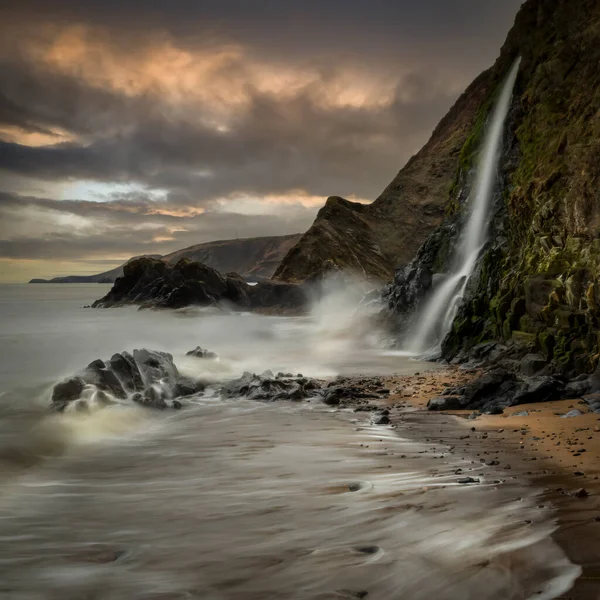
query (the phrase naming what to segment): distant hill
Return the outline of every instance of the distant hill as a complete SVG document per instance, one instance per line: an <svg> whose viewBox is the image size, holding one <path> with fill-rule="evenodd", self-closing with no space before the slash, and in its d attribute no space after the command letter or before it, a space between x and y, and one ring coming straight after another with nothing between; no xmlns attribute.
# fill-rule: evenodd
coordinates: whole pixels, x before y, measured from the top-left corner
<svg viewBox="0 0 600 600"><path fill-rule="evenodd" d="M235 272L247 278L270 278L287 252L300 240L301 234L291 235L215 241L196 245L174 252L163 257L159 255L145 255L154 258L161 258L172 265L180 259L184 257L201 262L223 273ZM123 268L129 261L120 266L99 274L84 276L73 275L48 279L32 279L28 283L113 283L119 277L123 276Z"/></svg>
<svg viewBox="0 0 600 600"><path fill-rule="evenodd" d="M30 280L29 283L113 283L117 278L122 276L124 267L127 263L136 258L141 258L137 256L130 259L118 267L98 274L86 276L81 276L73 275L53 278L48 280L47 279L35 278ZM161 258L161 255L142 255L154 258Z"/></svg>
<svg viewBox="0 0 600 600"><path fill-rule="evenodd" d="M293 234L293 235L226 240L210 242L189 247L164 256L163 260L171 264L176 263L179 259L184 257L201 262L223 273L235 272L247 278L270 278L287 252L301 239L302 234Z"/></svg>

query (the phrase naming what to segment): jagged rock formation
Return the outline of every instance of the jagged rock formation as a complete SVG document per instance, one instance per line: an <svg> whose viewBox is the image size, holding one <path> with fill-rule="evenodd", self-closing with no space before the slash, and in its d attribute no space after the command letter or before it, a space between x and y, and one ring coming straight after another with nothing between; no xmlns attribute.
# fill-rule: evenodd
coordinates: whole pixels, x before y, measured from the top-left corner
<svg viewBox="0 0 600 600"><path fill-rule="evenodd" d="M394 179L372 204L364 205L336 197L329 198L309 230L288 253L273 276L284 281L303 281L333 270L350 270L369 278L390 281L397 265L410 261L426 238L443 220L448 199L448 191L453 184L462 149L477 118L477 112L484 98L490 93L490 71L479 76L459 99L435 130L430 139L420 152L411 158Z"/></svg>
<svg viewBox="0 0 600 600"><path fill-rule="evenodd" d="M88 411L92 407L102 407L128 401L152 408L163 409L168 407L181 408L181 403L176 398L198 394L204 391L205 383L182 376L173 362L173 356L163 352L141 349L132 353L124 352L113 355L108 361L95 360L79 373L62 381L54 386L51 405L52 410L61 412L72 405L76 411Z"/></svg>
<svg viewBox="0 0 600 600"><path fill-rule="evenodd" d="M131 261L125 265L123 277L119 278L107 295L93 304L93 308L103 308L133 304L140 305L144 307L177 309L193 305L198 306L207 306L226 303L241 309L265 309L296 310L301 308L307 303L304 289L297 285L267 281L262 281L253 286L249 285L243 278L233 272L225 276L208 266L185 258L178 261L175 265L171 265L162 260L144 257Z"/></svg>
<svg viewBox="0 0 600 600"><path fill-rule="evenodd" d="M456 183L447 204L451 216L422 247L411 266L398 271L395 282L388 291L389 305L396 314L413 308L431 284L431 275L443 271L461 221L461 209L468 194L469 170L496 90L517 56L522 57L505 146L491 238L451 331L443 345L443 353L449 360L488 340L500 340L542 354L555 371L570 374L591 371L597 363L600 350L600 238L600 3L596 0L528 0L522 7L495 64L487 76L490 85L478 104L478 116L464 145L454 179Z"/></svg>
<svg viewBox="0 0 600 600"><path fill-rule="evenodd" d="M318 380L299 375L295 377L291 374L279 373L275 376L271 371L266 371L259 375L246 372L238 379L230 381L223 385L220 393L222 397L244 397L254 400L270 401L291 400L301 400L319 395L322 385Z"/></svg>

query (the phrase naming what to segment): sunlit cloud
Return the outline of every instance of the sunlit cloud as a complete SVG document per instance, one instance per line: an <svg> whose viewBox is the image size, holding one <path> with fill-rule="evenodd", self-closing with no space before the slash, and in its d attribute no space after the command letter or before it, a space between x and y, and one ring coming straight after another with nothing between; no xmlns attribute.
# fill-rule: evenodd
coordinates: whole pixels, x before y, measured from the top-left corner
<svg viewBox="0 0 600 600"><path fill-rule="evenodd" d="M193 244L232 237L284 234L306 231L329 194L364 203L374 200L403 164L422 146L436 124L473 77L492 62L520 0L495 3L461 0L449 11L446 1L432 0L427 6L405 0L377 3L376 7L341 0L267 3L260 15L249 3L237 0L213 3L179 1L141 5L130 0L54 0L24 0L0 11L0 268L16 273L20 260L28 277L93 272L103 260L120 260L139 253L165 253Z"/></svg>
<svg viewBox="0 0 600 600"><path fill-rule="evenodd" d="M0 140L17 144L35 147L45 146L72 141L77 138L66 131L59 128L46 131L29 131L20 127L14 126L6 125L0 127Z"/></svg>

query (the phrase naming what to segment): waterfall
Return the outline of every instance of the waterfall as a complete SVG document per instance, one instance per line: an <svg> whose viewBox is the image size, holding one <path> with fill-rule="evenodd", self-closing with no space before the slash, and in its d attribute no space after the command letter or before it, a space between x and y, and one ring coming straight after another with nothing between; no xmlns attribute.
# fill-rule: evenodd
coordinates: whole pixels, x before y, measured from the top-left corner
<svg viewBox="0 0 600 600"><path fill-rule="evenodd" d="M494 108L490 124L486 131L483 148L477 168L473 191L468 201L470 216L463 231L452 262L452 269L445 280L436 286L418 311L415 320L415 324L409 334L405 346L410 354L419 355L432 355L438 353L443 340L450 330L463 297L466 286L474 270L482 249L487 241L492 205L492 200L497 177L498 162L501 151L504 126L510 105L521 58L515 61L505 82Z"/></svg>

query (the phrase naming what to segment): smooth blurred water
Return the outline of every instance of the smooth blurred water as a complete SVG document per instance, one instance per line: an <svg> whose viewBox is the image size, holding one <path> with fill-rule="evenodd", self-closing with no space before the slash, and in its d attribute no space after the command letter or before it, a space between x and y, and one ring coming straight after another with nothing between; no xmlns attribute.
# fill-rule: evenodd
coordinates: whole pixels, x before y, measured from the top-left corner
<svg viewBox="0 0 600 600"><path fill-rule="evenodd" d="M358 598L368 591L368 599L510 600L559 597L579 573L549 537L554 527L551 514L539 510L536 490L516 483L497 486L484 475L479 486L458 485L455 468L470 469L470 461L408 436L403 430L371 425L366 414L332 410L319 401L265 404L236 398L224 400L210 393L197 399L194 407L179 411L153 411L135 406L115 406L90 413L48 413L50 384L97 358L141 346L172 352L184 372L209 375L215 382L248 370L280 369L310 375L409 372L433 366L388 354L378 344L379 336L368 311L357 310L358 297L350 290L333 290L304 317L284 318L225 313L220 311L138 312L134 308L98 310L80 308L105 292L100 285L0 286L0 359L2 365L0 411L0 598L10 600L248 600ZM218 361L185 358L183 353L199 344L221 354Z"/></svg>
<svg viewBox="0 0 600 600"><path fill-rule="evenodd" d="M306 375L323 376L364 373L380 374L430 369L433 365L385 355L385 350L378 346L378 332L356 310L358 296L347 290L337 290L315 305L310 315L303 317L282 317L230 312L212 308L174 311L138 311L136 307L105 309L82 308L106 293L108 286L97 284L0 284L0 393L14 388L55 382L79 370L97 358L106 359L116 352L144 347L173 353L177 366L190 370L210 369L216 377L236 376L247 370L261 372L266 369L300 372ZM221 360L211 364L185 358L185 353L199 345L221 354Z"/></svg>

